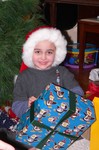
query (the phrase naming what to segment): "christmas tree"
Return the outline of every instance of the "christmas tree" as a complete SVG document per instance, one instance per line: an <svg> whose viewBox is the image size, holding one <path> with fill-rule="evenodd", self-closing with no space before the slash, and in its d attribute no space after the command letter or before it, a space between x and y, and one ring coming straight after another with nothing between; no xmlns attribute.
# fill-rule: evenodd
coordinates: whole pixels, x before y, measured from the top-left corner
<svg viewBox="0 0 99 150"><path fill-rule="evenodd" d="M41 2L38 0L9 0L3 1L4 0L0 1L0 103L2 103L6 101L7 100L11 100L12 102L12 97L14 82L13 84L14 76L19 73L19 69L21 64L21 60L22 46L24 42L25 38L25 35L34 28L45 24L43 20L44 20L43 10L40 8Z"/></svg>

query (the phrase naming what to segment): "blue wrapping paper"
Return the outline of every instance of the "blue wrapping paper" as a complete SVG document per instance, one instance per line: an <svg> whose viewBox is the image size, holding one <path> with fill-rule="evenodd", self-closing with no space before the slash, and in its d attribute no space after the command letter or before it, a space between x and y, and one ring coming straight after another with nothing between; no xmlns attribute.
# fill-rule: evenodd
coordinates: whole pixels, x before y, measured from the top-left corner
<svg viewBox="0 0 99 150"><path fill-rule="evenodd" d="M31 146L39 148L43 150L53 150L56 148L60 149L60 150L64 148L65 149L75 141L80 136L82 135L85 130L91 126L91 125L95 120L95 114L93 104L90 100L85 99L79 95L76 94L68 90L56 85L52 84L49 84L45 89L38 98L29 110L22 117L20 122L18 126L18 133L16 139L21 142L25 144L31 145Z"/></svg>

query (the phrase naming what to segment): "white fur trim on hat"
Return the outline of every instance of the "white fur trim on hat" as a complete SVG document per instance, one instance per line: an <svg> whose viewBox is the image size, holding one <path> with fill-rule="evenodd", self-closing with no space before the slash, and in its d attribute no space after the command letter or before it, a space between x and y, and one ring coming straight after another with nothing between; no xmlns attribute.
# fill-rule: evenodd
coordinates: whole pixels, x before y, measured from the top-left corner
<svg viewBox="0 0 99 150"><path fill-rule="evenodd" d="M64 37L58 29L51 27L46 27L44 28L40 28L31 33L26 41L23 46L23 52L22 57L23 61L28 67L33 68L34 68L34 65L32 59L34 49L36 44L41 41L48 40L49 40L49 41L54 43L56 48L56 52L55 59L52 65L53 66L60 65L58 64L62 63L66 56L67 51L66 48L67 42Z"/></svg>

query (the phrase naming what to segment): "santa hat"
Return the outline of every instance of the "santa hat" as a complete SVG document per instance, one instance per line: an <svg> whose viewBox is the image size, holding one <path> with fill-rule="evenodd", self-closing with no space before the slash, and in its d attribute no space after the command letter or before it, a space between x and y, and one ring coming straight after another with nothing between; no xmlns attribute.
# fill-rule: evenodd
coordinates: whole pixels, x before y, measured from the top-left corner
<svg viewBox="0 0 99 150"><path fill-rule="evenodd" d="M56 48L56 52L55 59L52 65L53 66L60 65L58 64L62 63L66 56L67 50L66 51L67 40L66 42L65 38L60 31L60 30L57 29L52 27L43 26L43 27L38 28L28 33L26 37L26 41L23 46L23 50L22 57L23 62L27 67L34 68L34 65L32 59L34 49L37 43L41 41L47 40L54 43Z"/></svg>

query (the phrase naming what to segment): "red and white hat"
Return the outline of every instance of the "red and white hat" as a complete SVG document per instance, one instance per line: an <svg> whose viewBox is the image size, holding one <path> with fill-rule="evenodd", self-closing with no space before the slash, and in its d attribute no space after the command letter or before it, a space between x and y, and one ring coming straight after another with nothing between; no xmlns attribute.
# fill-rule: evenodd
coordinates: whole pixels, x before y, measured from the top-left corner
<svg viewBox="0 0 99 150"><path fill-rule="evenodd" d="M66 56L67 50L66 51L67 40L66 42L65 38L60 31L60 30L57 29L52 27L43 26L43 27L38 28L32 31L28 34L27 34L26 38L26 42L24 43L23 48L22 59L24 63L27 67L34 68L34 65L32 59L34 49L36 44L41 41L48 40L49 40L49 41L54 43L56 48L56 54L55 59L52 65L53 66L60 65L58 64L62 63Z"/></svg>

